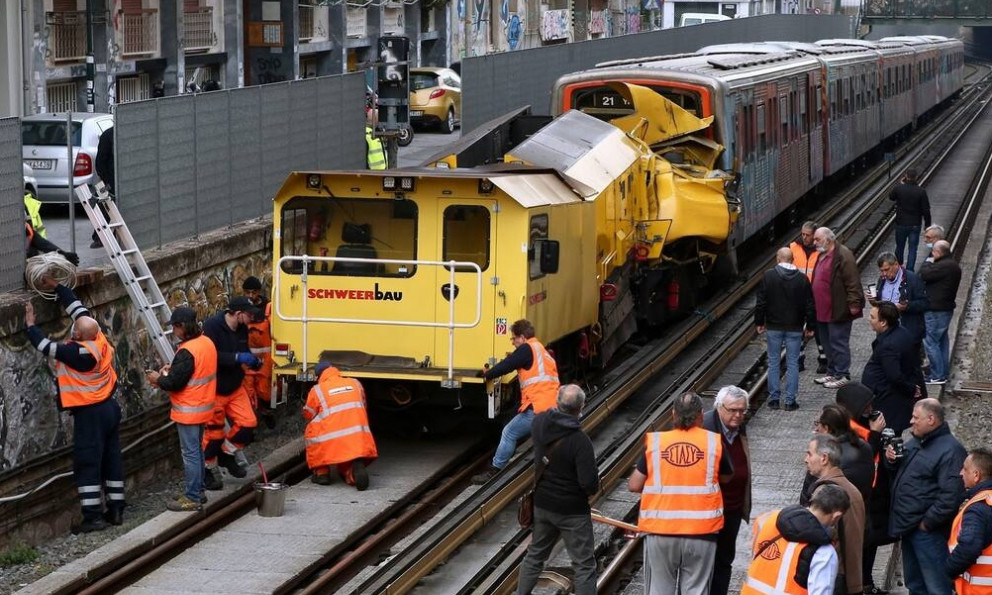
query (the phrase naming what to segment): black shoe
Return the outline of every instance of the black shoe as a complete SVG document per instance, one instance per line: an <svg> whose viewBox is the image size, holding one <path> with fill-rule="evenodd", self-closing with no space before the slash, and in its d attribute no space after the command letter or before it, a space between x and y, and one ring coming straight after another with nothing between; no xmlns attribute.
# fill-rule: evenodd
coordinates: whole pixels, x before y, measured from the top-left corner
<svg viewBox="0 0 992 595"><path fill-rule="evenodd" d="M767 407L772 410L779 410L780 408L780 401L776 400L777 401L768 401L766 404Z"/></svg>
<svg viewBox="0 0 992 595"><path fill-rule="evenodd" d="M260 418L265 425L267 429L274 429L276 426L276 421L274 413L270 410L264 409L260 409L258 417Z"/></svg>
<svg viewBox="0 0 992 595"><path fill-rule="evenodd" d="M109 528L110 526L103 518L98 518L93 520L85 520L79 525L72 528L71 531L74 535L77 534L87 533L103 531Z"/></svg>
<svg viewBox="0 0 992 595"><path fill-rule="evenodd" d="M359 460L355 460L352 465L352 473L354 480L356 489L359 491L363 491L367 489L369 485L369 478L368 473L363 461Z"/></svg>
<svg viewBox="0 0 992 595"><path fill-rule="evenodd" d="M311 478L312 483L319 485L332 485L332 479L329 473L319 474L321 475L316 474L312 475Z"/></svg>
<svg viewBox="0 0 992 595"><path fill-rule="evenodd" d="M118 526L123 525L123 510L119 508L108 508L104 514L104 520L111 525Z"/></svg>
<svg viewBox="0 0 992 595"><path fill-rule="evenodd" d="M783 410L788 411L795 411L799 409L799 405L796 401L792 403L787 403L783 406Z"/></svg>
<svg viewBox="0 0 992 595"><path fill-rule="evenodd" d="M819 362L818 365L816 372L818 374L826 374L827 372L827 364L824 362Z"/></svg>
<svg viewBox="0 0 992 595"><path fill-rule="evenodd" d="M888 595L889 591L884 590L873 585L871 585L864 588L863 593L865 595Z"/></svg>
<svg viewBox="0 0 992 595"><path fill-rule="evenodd" d="M480 474L478 474L472 477L472 483L476 485L482 485L486 483L501 471L491 465L490 465L486 471Z"/></svg>
<svg viewBox="0 0 992 595"><path fill-rule="evenodd" d="M98 249L103 247L102 241L98 240L93 240L89 246L92 249Z"/></svg>
<svg viewBox="0 0 992 595"><path fill-rule="evenodd" d="M205 490L214 491L223 490L223 481L221 477L219 468L212 468L214 469L204 468L203 484Z"/></svg>
<svg viewBox="0 0 992 595"><path fill-rule="evenodd" d="M219 464L225 468L232 477L239 478L243 478L247 476L247 471L238 464L235 455L222 452L218 457Z"/></svg>

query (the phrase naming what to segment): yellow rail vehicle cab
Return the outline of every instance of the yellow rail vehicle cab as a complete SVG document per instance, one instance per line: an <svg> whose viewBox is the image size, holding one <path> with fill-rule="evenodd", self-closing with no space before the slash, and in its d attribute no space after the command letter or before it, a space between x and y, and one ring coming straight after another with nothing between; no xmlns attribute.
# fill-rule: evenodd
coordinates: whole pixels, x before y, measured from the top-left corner
<svg viewBox="0 0 992 595"><path fill-rule="evenodd" d="M312 380L312 368L321 357L331 360L344 373L387 390L368 390L371 399L386 398L401 406L427 399L438 404L454 403L485 408L488 400L476 372L511 351L509 326L520 317L533 321L541 337L560 337L594 323L597 317L596 240L594 204L578 197L554 171L522 166L493 169L302 172L291 174L274 200L274 310L273 325L275 373L291 380ZM488 403L491 415L502 405L498 402ZM472 390L432 390L443 387Z"/></svg>

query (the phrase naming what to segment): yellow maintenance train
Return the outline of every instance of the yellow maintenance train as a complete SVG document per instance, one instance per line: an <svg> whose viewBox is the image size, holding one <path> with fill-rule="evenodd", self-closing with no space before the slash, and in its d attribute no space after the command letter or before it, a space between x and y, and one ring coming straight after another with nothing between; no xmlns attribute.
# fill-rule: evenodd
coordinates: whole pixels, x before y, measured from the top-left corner
<svg viewBox="0 0 992 595"><path fill-rule="evenodd" d="M362 379L372 399L388 399L393 406L429 404L485 408L491 418L509 407L514 396L510 377L486 391L476 372L511 351L509 326L518 318L533 321L539 338L555 351L561 373L567 378L582 367L606 361L635 330L640 316L636 280L644 270L663 271L673 283L711 269L739 214L732 175L713 168L723 148L704 134L713 118L698 118L648 88L615 82L614 90L636 107L632 114L607 122L575 110L553 119L513 113L467 134L449 150L416 168L381 171L304 171L291 174L274 199L273 310L272 322L274 373L281 382L312 382L314 363L327 357L347 375ZM683 310L688 304L663 303L667 311Z"/></svg>

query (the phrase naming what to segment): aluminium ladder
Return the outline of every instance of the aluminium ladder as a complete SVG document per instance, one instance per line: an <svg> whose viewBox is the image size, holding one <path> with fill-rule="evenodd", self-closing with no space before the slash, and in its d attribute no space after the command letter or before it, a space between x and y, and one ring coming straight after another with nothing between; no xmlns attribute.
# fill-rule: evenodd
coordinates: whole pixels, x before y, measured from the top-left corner
<svg viewBox="0 0 992 595"><path fill-rule="evenodd" d="M173 330L167 325L171 315L171 311L141 252L123 219L117 206L102 182L97 182L95 197L87 184L74 189L76 196L82 205L133 303L138 310L155 348L163 363L170 364L176 352L169 338Z"/></svg>

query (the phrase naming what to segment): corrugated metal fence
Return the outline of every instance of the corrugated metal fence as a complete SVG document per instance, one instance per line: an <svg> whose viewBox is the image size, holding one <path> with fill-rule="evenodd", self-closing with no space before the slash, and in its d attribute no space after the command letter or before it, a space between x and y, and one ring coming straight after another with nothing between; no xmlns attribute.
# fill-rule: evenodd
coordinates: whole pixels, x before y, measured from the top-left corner
<svg viewBox="0 0 992 595"><path fill-rule="evenodd" d="M270 213L272 198L290 171L309 169L361 169L365 167L364 115L365 79L362 72L124 104L117 107L115 123L116 172L120 211L141 248L153 247Z"/></svg>
<svg viewBox="0 0 992 595"><path fill-rule="evenodd" d="M653 56L691 51L711 44L771 40L808 41L852 36L853 22L852 17L819 15L765 15L754 17L582 42L469 58L462 63L463 95L462 127L466 131L519 107L530 105L534 114L550 115L550 99L555 80L565 74L591 68L603 61L643 56Z"/></svg>
<svg viewBox="0 0 992 595"><path fill-rule="evenodd" d="M24 288L25 243L23 193L24 186L21 147L21 135L20 118L0 118L0 291L11 291Z"/></svg>

